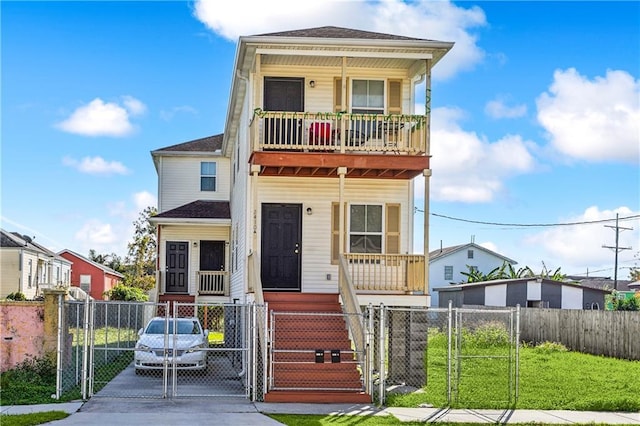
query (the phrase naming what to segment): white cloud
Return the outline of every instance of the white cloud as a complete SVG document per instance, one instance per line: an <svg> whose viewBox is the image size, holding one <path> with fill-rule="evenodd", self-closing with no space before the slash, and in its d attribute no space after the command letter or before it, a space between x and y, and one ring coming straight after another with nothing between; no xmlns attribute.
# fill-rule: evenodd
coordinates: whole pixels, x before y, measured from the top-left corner
<svg viewBox="0 0 640 426"><path fill-rule="evenodd" d="M228 2L222 2L211 0L197 0L194 7L194 15L212 31L234 42L241 36L252 35L287 30L331 25L456 43L454 47L434 69L434 78L446 78L462 70L471 68L484 58L484 52L478 47L476 36L471 33L472 29L487 25L484 12L478 7L465 8L457 6L447 1L426 1L406 3L400 0L372 1L309 0L305 1L287 0L275 0L267 2L250 0L239 0Z"/></svg>
<svg viewBox="0 0 640 426"><path fill-rule="evenodd" d="M83 173L98 175L109 175L116 174L125 175L131 173L122 163L115 161L109 162L100 157L86 157L81 160L79 160L69 157L64 157L62 161L64 165L74 168Z"/></svg>
<svg viewBox="0 0 640 426"><path fill-rule="evenodd" d="M488 102L485 106L485 113L489 116L496 119L505 118L517 118L525 116L527 112L527 107L523 104L511 106L508 106L505 99L499 98Z"/></svg>
<svg viewBox="0 0 640 426"><path fill-rule="evenodd" d="M473 132L463 131L457 122L463 117L460 110L439 107L432 112L431 156L431 166L434 175L431 179L431 199L438 201L455 201L473 203L492 201L504 188L503 181L512 176L528 172L533 169L534 161L528 147L532 143L524 141L518 135L507 135L497 141L491 142ZM420 196L424 183L422 179L418 179L416 193Z"/></svg>
<svg viewBox="0 0 640 426"><path fill-rule="evenodd" d="M160 110L160 117L165 121L171 121L177 113L185 113L194 115L198 115L198 111L194 108L190 106L186 105L174 107L169 110Z"/></svg>
<svg viewBox="0 0 640 426"><path fill-rule="evenodd" d="M65 120L55 125L60 129L67 132L87 136L105 136L120 137L129 135L133 133L135 129L130 120L130 115L140 115L146 110L146 106L138 100L127 95L123 100L123 105L113 102L105 102L99 98L94 99L89 103L79 107Z"/></svg>
<svg viewBox="0 0 640 426"><path fill-rule="evenodd" d="M157 205L157 197L146 190L131 194L128 201L122 200L106 204L106 209L108 216L108 220L88 219L74 235L75 239L82 248L82 253L94 248L99 253L110 253L114 252L121 256L125 256L127 252L127 245L131 240L134 234L134 222L139 218L139 214L147 207Z"/></svg>
<svg viewBox="0 0 640 426"><path fill-rule="evenodd" d="M634 79L628 72L608 70L605 77L597 77L591 80L579 74L574 68L566 70L557 70L554 74L554 80L548 91L540 95L537 100L538 120L548 133L551 144L558 152L573 158L594 162L617 161L636 163L640 162L640 81Z"/></svg>
<svg viewBox="0 0 640 426"><path fill-rule="evenodd" d="M604 223L597 223L554 227L526 238L525 243L531 247L534 246L538 249L542 249L544 254L550 262L561 267L564 273L586 272L588 267L603 267L612 270L614 263L614 251L603 246L615 246L616 231L609 226L615 226L615 221ZM619 247L632 247L632 250L620 250L618 257L620 267L632 266L633 256L637 251L640 238L639 226L640 220L637 218L632 221L623 221L619 222L619 227L633 228L633 230L619 231ZM559 219L560 223L583 222L589 222L615 218L617 212L623 218L640 214L639 212L623 206L612 210L600 210L596 205L586 209L583 213L576 216ZM618 279L627 279L628 273L619 271ZM610 274L597 274L606 276Z"/></svg>

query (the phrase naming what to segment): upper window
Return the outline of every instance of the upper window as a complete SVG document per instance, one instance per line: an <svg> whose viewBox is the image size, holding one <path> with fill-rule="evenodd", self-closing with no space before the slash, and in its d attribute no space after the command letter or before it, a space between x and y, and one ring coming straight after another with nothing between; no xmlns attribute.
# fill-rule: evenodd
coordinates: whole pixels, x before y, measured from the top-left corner
<svg viewBox="0 0 640 426"><path fill-rule="evenodd" d="M382 253L382 205L359 205L354 204L350 206L349 244L351 253Z"/></svg>
<svg viewBox="0 0 640 426"><path fill-rule="evenodd" d="M453 266L444 266L444 279L449 281L453 280Z"/></svg>
<svg viewBox="0 0 640 426"><path fill-rule="evenodd" d="M473 259L474 257L474 252L473 250L469 250L468 249L467 254L468 259Z"/></svg>
<svg viewBox="0 0 640 426"><path fill-rule="evenodd" d="M353 80L352 85L352 112L357 113L384 114L384 81L380 80Z"/></svg>
<svg viewBox="0 0 640 426"><path fill-rule="evenodd" d="M201 162L201 179L200 177L201 185L201 191L216 191L216 176L217 168L215 162Z"/></svg>

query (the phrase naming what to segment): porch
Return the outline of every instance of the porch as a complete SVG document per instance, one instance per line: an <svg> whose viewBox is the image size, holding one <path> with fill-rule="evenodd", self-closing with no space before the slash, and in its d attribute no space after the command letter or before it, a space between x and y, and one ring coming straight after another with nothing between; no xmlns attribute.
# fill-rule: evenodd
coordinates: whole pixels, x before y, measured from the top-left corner
<svg viewBox="0 0 640 426"><path fill-rule="evenodd" d="M229 271L201 271L197 270L195 274L194 291L190 290L191 286L185 283L184 292L167 292L167 273L162 271L157 271L157 282L160 283L160 294L165 296L175 294L191 294L197 297L210 296L228 298L230 293Z"/></svg>
<svg viewBox="0 0 640 426"><path fill-rule="evenodd" d="M257 107L250 125L251 138L253 150L249 163L260 166L260 175L331 176L335 176L339 166L347 167L349 177L411 179L429 168L426 116L420 115L388 114L321 113L277 111L268 113Z"/></svg>

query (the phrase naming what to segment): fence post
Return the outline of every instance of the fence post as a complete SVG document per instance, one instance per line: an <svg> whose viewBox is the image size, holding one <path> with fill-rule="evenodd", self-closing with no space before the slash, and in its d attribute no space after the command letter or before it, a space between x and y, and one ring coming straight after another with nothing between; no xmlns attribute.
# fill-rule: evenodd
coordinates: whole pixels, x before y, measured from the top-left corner
<svg viewBox="0 0 640 426"><path fill-rule="evenodd" d="M378 369L379 373L379 405L384 405L386 398L386 386L385 379L386 375L385 366L385 359L386 355L385 346L386 313L386 309L384 305L380 303L379 331L379 365Z"/></svg>
<svg viewBox="0 0 640 426"><path fill-rule="evenodd" d="M517 304L516 309L516 327L515 325L516 331L516 347L515 349L516 353L515 376L515 398L516 403L519 395L519 359L520 337L520 312L521 314L520 304Z"/></svg>
<svg viewBox="0 0 640 426"><path fill-rule="evenodd" d="M88 392L87 388L88 380L89 340L89 317L90 303L89 305L90 298L86 296L84 306L84 315L83 338L83 344L82 375L82 380L81 384L82 394L82 399L87 401L88 397Z"/></svg>
<svg viewBox="0 0 640 426"><path fill-rule="evenodd" d="M448 307L448 317L447 315L448 326L447 335L448 333L447 344L447 400L449 407L451 404L451 376L452 344L452 311L453 313L452 304L452 300L449 300Z"/></svg>

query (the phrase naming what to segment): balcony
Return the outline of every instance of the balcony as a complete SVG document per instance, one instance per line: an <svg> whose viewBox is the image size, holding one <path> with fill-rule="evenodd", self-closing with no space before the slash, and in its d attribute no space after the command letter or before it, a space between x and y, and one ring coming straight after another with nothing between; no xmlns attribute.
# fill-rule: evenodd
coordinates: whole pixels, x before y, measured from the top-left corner
<svg viewBox="0 0 640 426"><path fill-rule="evenodd" d="M196 289L198 296L229 296L229 275L228 271L196 271L195 274L196 283L197 283ZM166 274L162 271L156 271L156 278L160 283L160 294L173 294L166 291Z"/></svg>
<svg viewBox="0 0 640 426"><path fill-rule="evenodd" d="M260 175L310 176L335 177L338 167L347 167L349 177L411 179L429 168L426 117L421 115L385 115L340 113L266 112L256 108L250 127L253 146L253 153L250 160L252 165L260 165Z"/></svg>
<svg viewBox="0 0 640 426"><path fill-rule="evenodd" d="M425 255L379 254L358 254L350 253L344 255L346 262L346 272L357 294L427 294L424 272Z"/></svg>

